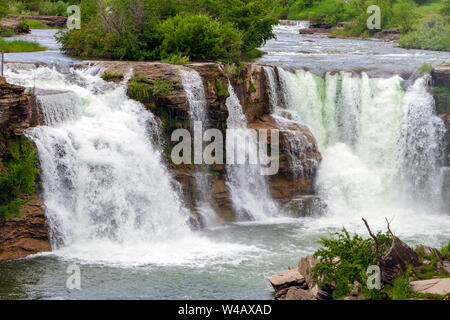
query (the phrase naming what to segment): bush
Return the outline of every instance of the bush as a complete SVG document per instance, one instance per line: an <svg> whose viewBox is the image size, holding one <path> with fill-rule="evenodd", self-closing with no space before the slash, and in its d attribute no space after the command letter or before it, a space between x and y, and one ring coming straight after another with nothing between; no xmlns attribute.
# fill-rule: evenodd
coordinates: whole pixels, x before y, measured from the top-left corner
<svg viewBox="0 0 450 320"><path fill-rule="evenodd" d="M101 77L102 77L103 80L108 81L122 80L123 78L123 74L118 73L113 71L107 70L106 70Z"/></svg>
<svg viewBox="0 0 450 320"><path fill-rule="evenodd" d="M206 59L223 61L227 62L240 60L240 51L242 44L241 33L235 29L230 23L223 24L205 15L178 15L168 19L161 24L160 30L163 40L160 47L162 58L166 58L174 54L181 54L192 59Z"/></svg>
<svg viewBox="0 0 450 320"><path fill-rule="evenodd" d="M190 61L189 57L183 55L179 53L180 54L174 54L167 58L162 60L161 62L176 65L185 65L190 63Z"/></svg>
<svg viewBox="0 0 450 320"><path fill-rule="evenodd" d="M323 246L313 254L316 258L320 258L320 262L312 268L313 276L320 285L335 283L335 289L333 293L333 298L341 298L349 295L355 280L364 285L367 281L366 271L369 265L377 265L375 247L375 243L372 238L364 239L357 235L351 236L345 228L341 232L335 233L329 238L321 238L320 243ZM392 243L392 240L388 233L378 233L377 236L379 243L381 254L386 253ZM337 265L332 260L339 257L340 261ZM372 292L366 292L370 295Z"/></svg>
<svg viewBox="0 0 450 320"><path fill-rule="evenodd" d="M153 102L155 98L162 97L169 95L172 93L175 87L176 83L172 81L168 81L157 79L152 80L149 84L146 76L141 74L136 74L131 80L129 87L129 96L133 99L140 102L144 103L148 103Z"/></svg>
<svg viewBox="0 0 450 320"><path fill-rule="evenodd" d="M441 18L435 16L428 19L415 31L410 32L405 35L401 36L399 41L399 45L404 48L409 48L424 49L442 51L450 51L450 26L445 24Z"/></svg>
<svg viewBox="0 0 450 320"><path fill-rule="evenodd" d="M407 299L410 292L410 285L408 279L404 278L398 278L394 280L394 285L392 289L392 299L395 300L405 300Z"/></svg>
<svg viewBox="0 0 450 320"><path fill-rule="evenodd" d="M2 142L2 147L6 144L6 154L2 155L5 159L4 164L6 168L6 172L0 173L0 218L5 219L19 214L20 208L25 201L21 198L25 195L32 195L36 190L36 185L35 180L40 171L38 163L36 161L36 151L32 142L28 141L25 137L22 136L16 139L7 138L7 142ZM2 139L5 140L5 134Z"/></svg>

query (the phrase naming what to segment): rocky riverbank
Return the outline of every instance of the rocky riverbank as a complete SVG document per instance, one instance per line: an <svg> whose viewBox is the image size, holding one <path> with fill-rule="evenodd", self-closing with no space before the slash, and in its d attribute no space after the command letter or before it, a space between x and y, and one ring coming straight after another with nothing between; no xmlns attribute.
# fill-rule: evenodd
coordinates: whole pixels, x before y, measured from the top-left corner
<svg viewBox="0 0 450 320"><path fill-rule="evenodd" d="M438 249L425 246L417 246L414 251L399 239L393 236L393 242L391 247L384 256L379 258L381 285L380 290L384 291L385 298L389 299L393 291L392 286L396 283L396 279L404 277L406 273L410 273L409 284L409 290L404 289L406 294L418 299L428 298L449 300L450 296L450 256L441 254ZM269 279L274 291L274 299L279 300L328 300L333 299L336 288L336 282L321 283L314 274L314 269L325 260L332 259L331 268L337 269L341 263L347 264L352 263L347 256L344 260L339 257L324 257L324 260L310 255L300 259L298 266L293 266ZM367 294L367 284L356 281L349 283L349 295L339 299L350 300L365 300L370 298ZM425 276L431 279L421 279ZM343 278L348 274L341 274ZM352 252L348 251L349 257ZM331 273L331 269L326 272ZM426 269L426 275L423 274Z"/></svg>

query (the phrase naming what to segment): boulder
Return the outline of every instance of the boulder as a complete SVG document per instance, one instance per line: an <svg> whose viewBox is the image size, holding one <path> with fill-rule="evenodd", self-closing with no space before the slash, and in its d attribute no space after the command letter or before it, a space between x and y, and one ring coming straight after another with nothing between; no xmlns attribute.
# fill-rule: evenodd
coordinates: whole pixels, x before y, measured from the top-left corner
<svg viewBox="0 0 450 320"><path fill-rule="evenodd" d="M450 278L445 278L443 279L432 279L426 280L412 281L410 284L411 289L413 292L434 294L443 295L450 293Z"/></svg>
<svg viewBox="0 0 450 320"><path fill-rule="evenodd" d="M312 255L308 255L308 256L301 258L301 259L298 266L298 272L305 277L306 284L307 284L309 288L313 288L315 284L315 282L312 275L312 269L316 264L320 262L320 260L316 258L315 259Z"/></svg>
<svg viewBox="0 0 450 320"><path fill-rule="evenodd" d="M393 242L391 247L384 257L382 259L380 268L382 272L382 280L386 283L393 284L395 280L401 272L405 272L408 266L417 267L421 265L418 254L414 251L407 245L397 237L393 236Z"/></svg>
<svg viewBox="0 0 450 320"><path fill-rule="evenodd" d="M288 287L295 286L304 287L305 283L305 277L301 275L298 271L298 269L294 267L287 270L283 271L278 275L269 279L269 281L275 290L275 292Z"/></svg>
<svg viewBox="0 0 450 320"><path fill-rule="evenodd" d="M286 300L318 300L314 294L307 290L305 290L299 287L291 287L287 292L285 299Z"/></svg>
<svg viewBox="0 0 450 320"><path fill-rule="evenodd" d="M424 254L425 255L431 257L435 257L439 259L441 259L441 255L438 249L427 246L421 245L420 246L416 246L416 251L419 250L423 252Z"/></svg>

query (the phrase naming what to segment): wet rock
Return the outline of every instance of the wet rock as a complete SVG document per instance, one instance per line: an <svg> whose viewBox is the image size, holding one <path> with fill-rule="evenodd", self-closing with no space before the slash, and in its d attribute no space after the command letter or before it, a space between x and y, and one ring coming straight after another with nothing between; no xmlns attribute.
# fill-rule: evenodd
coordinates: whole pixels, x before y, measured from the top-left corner
<svg viewBox="0 0 450 320"><path fill-rule="evenodd" d="M399 40L400 36L400 30L397 28L392 28L394 29L390 29L384 30L375 34L374 37L374 38L379 39L386 41L395 41Z"/></svg>
<svg viewBox="0 0 450 320"><path fill-rule="evenodd" d="M433 279L416 281L412 281L410 284L411 289L413 292L434 294L443 295L450 293L450 278L446 278L444 279Z"/></svg>

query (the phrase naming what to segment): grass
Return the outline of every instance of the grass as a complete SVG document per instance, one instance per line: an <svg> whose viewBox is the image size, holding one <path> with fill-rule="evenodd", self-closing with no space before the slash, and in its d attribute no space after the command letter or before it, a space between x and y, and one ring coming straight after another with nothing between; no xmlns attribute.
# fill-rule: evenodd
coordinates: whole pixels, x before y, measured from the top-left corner
<svg viewBox="0 0 450 320"><path fill-rule="evenodd" d="M54 29L45 24L40 21L34 20L26 20L26 24L31 28L29 29Z"/></svg>
<svg viewBox="0 0 450 320"><path fill-rule="evenodd" d="M0 50L2 50L6 53L17 52L29 52L44 51L47 49L46 48L35 42L26 41L22 40L6 41L4 39L0 39Z"/></svg>
<svg viewBox="0 0 450 320"><path fill-rule="evenodd" d="M436 13L439 13L442 8L443 8L443 4L442 1L436 0L429 3L419 6L418 6L413 10L417 13L422 14Z"/></svg>

